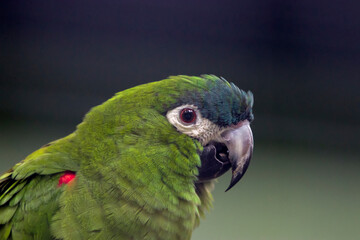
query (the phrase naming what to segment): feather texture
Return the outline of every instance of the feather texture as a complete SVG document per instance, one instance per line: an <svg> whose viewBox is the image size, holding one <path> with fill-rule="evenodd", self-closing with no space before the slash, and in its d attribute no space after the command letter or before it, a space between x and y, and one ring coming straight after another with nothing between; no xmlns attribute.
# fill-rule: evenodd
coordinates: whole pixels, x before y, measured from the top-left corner
<svg viewBox="0 0 360 240"><path fill-rule="evenodd" d="M192 231L198 224L205 211L211 207L211 196L212 182L196 183L200 159L199 154L203 148L199 140L178 132L167 120L166 111L185 104L193 104L197 106L202 115L220 127L233 124L242 119L252 119L252 94L243 92L225 80L212 75L204 75L200 77L177 76L161 81L143 85L120 92L104 103L92 109L78 126L75 132L66 137L46 145L33 153L6 173L0 177L0 239L114 239L183 240L190 239ZM66 170L76 173L76 179L66 184L58 185L59 179Z"/></svg>

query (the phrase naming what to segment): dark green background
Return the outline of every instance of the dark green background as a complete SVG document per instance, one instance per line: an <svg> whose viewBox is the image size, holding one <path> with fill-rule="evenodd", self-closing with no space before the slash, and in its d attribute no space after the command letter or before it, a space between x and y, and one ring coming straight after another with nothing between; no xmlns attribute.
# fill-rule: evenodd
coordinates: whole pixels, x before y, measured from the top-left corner
<svg viewBox="0 0 360 240"><path fill-rule="evenodd" d="M117 92L136 85L162 79L177 74L198 75L204 73L216 74L236 83L241 89L253 91L255 98L253 131L255 139L255 150L251 165L243 180L231 192L223 193L230 179L228 175L221 177L214 193L214 208L194 234L194 239L357 239L360 235L360 174L360 4L356 1L287 1L283 0L207 1L140 1L134 0L66 1L1 1L0 6L0 171L4 171L44 144L71 133L87 111L93 106L101 103Z"/></svg>

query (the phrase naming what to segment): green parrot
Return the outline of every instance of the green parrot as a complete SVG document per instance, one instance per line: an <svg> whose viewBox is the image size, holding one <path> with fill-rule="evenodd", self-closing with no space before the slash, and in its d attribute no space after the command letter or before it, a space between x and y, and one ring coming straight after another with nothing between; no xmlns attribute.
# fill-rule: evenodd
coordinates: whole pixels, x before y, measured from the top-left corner
<svg viewBox="0 0 360 240"><path fill-rule="evenodd" d="M238 182L247 169L253 150L253 138L250 125L253 119L253 96L251 92L245 92L226 80L212 75L191 76L179 75L163 80L142 85L120 92L104 103L91 109L72 134L43 146L0 177L0 239L116 239L181 240L190 239L193 230L198 224L205 211L211 207L212 198L211 193L214 179L231 169L232 177L228 190Z"/></svg>

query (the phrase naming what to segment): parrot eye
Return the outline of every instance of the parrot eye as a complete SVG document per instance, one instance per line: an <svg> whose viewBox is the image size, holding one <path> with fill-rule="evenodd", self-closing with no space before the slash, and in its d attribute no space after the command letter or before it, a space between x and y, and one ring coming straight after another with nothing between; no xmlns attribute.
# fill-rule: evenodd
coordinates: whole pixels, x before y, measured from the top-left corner
<svg viewBox="0 0 360 240"><path fill-rule="evenodd" d="M185 108L181 110L180 114L180 118L183 122L188 124L193 123L196 121L196 114L195 110L194 110L190 108Z"/></svg>

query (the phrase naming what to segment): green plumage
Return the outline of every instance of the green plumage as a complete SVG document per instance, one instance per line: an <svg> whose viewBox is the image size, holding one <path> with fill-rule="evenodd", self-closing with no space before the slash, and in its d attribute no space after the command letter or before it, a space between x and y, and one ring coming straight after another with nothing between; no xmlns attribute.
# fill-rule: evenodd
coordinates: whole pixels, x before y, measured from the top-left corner
<svg viewBox="0 0 360 240"><path fill-rule="evenodd" d="M177 76L161 81L143 85L123 91L101 105L92 109L78 126L75 132L64 138L45 145L0 177L0 239L155 239L190 239L192 231L198 224L200 216L211 206L211 182L194 184L200 163L199 153L203 148L197 140L179 132L168 121L165 115L168 110L185 103L205 106L215 103L216 110L199 108L206 117L223 125L234 123L234 118L244 117L238 109L241 104L240 97L246 94L227 82L212 75L205 75L200 77ZM66 185L58 186L59 177L66 171L76 172L75 180ZM230 111L229 118L216 118L221 111ZM226 99L219 96L222 90L227 93ZM211 104L211 96L217 101Z"/></svg>

